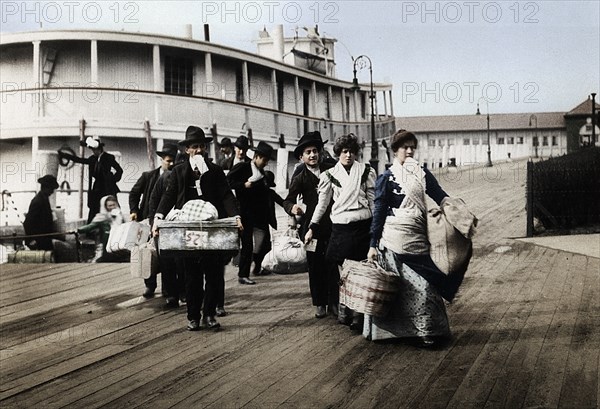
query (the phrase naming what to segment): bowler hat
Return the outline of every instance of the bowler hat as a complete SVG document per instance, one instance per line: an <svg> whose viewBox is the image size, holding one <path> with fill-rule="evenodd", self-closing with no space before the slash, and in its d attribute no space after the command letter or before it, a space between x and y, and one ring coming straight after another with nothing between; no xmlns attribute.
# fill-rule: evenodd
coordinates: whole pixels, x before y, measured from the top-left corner
<svg viewBox="0 0 600 409"><path fill-rule="evenodd" d="M156 153L159 157L163 158L166 156L171 156L174 160L177 155L178 151L178 149L177 145L173 144L165 144L162 151L157 151Z"/></svg>
<svg viewBox="0 0 600 409"><path fill-rule="evenodd" d="M186 131L186 138L178 143L181 145L188 146L195 143L201 143L206 144L212 142L212 137L206 137L204 132L201 128L194 126L189 126Z"/></svg>
<svg viewBox="0 0 600 409"><path fill-rule="evenodd" d="M266 158L271 159L274 149L267 143L263 141L260 141L257 147L253 148L254 152L259 154Z"/></svg>
<svg viewBox="0 0 600 409"><path fill-rule="evenodd" d="M323 148L324 144L321 137L320 132L314 131L315 132L310 132L302 136L299 141L296 148L294 149L294 153L295 157L301 157L303 152L306 147L311 146L316 146L320 150Z"/></svg>
<svg viewBox="0 0 600 409"><path fill-rule="evenodd" d="M240 135L234 144L234 146L238 147L239 149L248 150L249 148L250 147L248 138L244 135Z"/></svg>
<svg viewBox="0 0 600 409"><path fill-rule="evenodd" d="M265 173L264 177L268 187L276 187L275 180L275 176L273 172L271 171L265 171Z"/></svg>
<svg viewBox="0 0 600 409"><path fill-rule="evenodd" d="M59 185L55 176L48 174L47 174L37 180L43 187L49 187L53 189L58 189Z"/></svg>
<svg viewBox="0 0 600 409"><path fill-rule="evenodd" d="M223 138L219 144L219 147L232 147L233 145L230 138L226 137L224 138Z"/></svg>

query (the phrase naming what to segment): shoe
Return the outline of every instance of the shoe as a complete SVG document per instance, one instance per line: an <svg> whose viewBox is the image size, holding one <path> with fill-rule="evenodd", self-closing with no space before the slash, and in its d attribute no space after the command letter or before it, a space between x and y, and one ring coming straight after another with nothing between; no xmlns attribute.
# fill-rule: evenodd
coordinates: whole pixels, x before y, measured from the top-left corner
<svg viewBox="0 0 600 409"><path fill-rule="evenodd" d="M228 314L223 307L217 307L216 310L216 316L219 317L223 317L228 315Z"/></svg>
<svg viewBox="0 0 600 409"><path fill-rule="evenodd" d="M363 328L363 320L359 317L354 317L350 325L350 330L356 332L362 332Z"/></svg>
<svg viewBox="0 0 600 409"><path fill-rule="evenodd" d="M187 325L187 330L192 331L199 331L200 329L200 324L198 320L190 320Z"/></svg>
<svg viewBox="0 0 600 409"><path fill-rule="evenodd" d="M270 275L272 272L263 268L263 269L260 270L259 275L263 276Z"/></svg>
<svg viewBox="0 0 600 409"><path fill-rule="evenodd" d="M166 307L169 308L178 308L179 306L179 302L177 298L173 297L167 297L166 300Z"/></svg>
<svg viewBox="0 0 600 409"><path fill-rule="evenodd" d="M145 298L152 298L154 295L155 291L156 290L149 287L146 287L146 288L143 294L141 295Z"/></svg>
<svg viewBox="0 0 600 409"><path fill-rule="evenodd" d="M216 330L217 329L221 326L219 322L213 317L206 317L202 319L202 326L208 329Z"/></svg>
<svg viewBox="0 0 600 409"><path fill-rule="evenodd" d="M330 313L334 316L337 317L339 314L338 306L336 305L330 305L328 308Z"/></svg>
<svg viewBox="0 0 600 409"><path fill-rule="evenodd" d="M322 318L326 317L326 307L324 306L317 306L316 309L315 317L318 318Z"/></svg>
<svg viewBox="0 0 600 409"><path fill-rule="evenodd" d="M252 285L256 284L256 282L246 277L242 277L238 280L240 284Z"/></svg>
<svg viewBox="0 0 600 409"><path fill-rule="evenodd" d="M187 302L186 298L185 296L181 296L180 295L179 300L181 304L186 304Z"/></svg>

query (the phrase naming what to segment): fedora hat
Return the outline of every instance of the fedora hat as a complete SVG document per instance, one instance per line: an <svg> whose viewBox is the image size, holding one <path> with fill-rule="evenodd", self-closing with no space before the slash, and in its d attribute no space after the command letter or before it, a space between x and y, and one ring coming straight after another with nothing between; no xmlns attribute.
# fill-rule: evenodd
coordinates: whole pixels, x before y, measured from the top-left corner
<svg viewBox="0 0 600 409"><path fill-rule="evenodd" d="M85 142L81 143L82 146L85 146L89 148L94 149L105 146L103 145L105 144L101 142L99 137L97 136L91 136L86 138Z"/></svg>
<svg viewBox="0 0 600 409"><path fill-rule="evenodd" d="M189 126L186 131L186 135L185 139L179 142L179 144L187 147L188 146L195 143L202 143L206 144L211 142L213 138L211 137L207 137L202 129L198 127L194 126Z"/></svg>
<svg viewBox="0 0 600 409"><path fill-rule="evenodd" d="M250 146L249 141L249 139L244 135L240 135L234 144L234 146L238 147L239 149L248 150Z"/></svg>
<svg viewBox="0 0 600 409"><path fill-rule="evenodd" d="M264 177L268 187L276 187L275 178L275 176L273 172L271 171L265 171L265 173Z"/></svg>
<svg viewBox="0 0 600 409"><path fill-rule="evenodd" d="M257 147L253 148L254 152L259 154L267 158L271 159L274 149L267 143L263 141L260 141Z"/></svg>
<svg viewBox="0 0 600 409"><path fill-rule="evenodd" d="M39 183L43 186L49 187L53 189L58 189L59 185L55 176L48 174L47 174L37 180L38 182Z"/></svg>
<svg viewBox="0 0 600 409"><path fill-rule="evenodd" d="M159 157L163 158L166 156L171 156L174 160L177 155L178 151L178 149L177 145L168 143L170 144L165 144L162 151L157 151L156 153Z"/></svg>
<svg viewBox="0 0 600 409"><path fill-rule="evenodd" d="M299 141L296 148L294 149L294 153L295 157L301 157L303 152L306 147L311 146L316 146L320 151L324 145L320 132L314 131L315 132L310 132L302 136Z"/></svg>
<svg viewBox="0 0 600 409"><path fill-rule="evenodd" d="M218 144L219 146L220 147L232 147L233 145L230 138L226 137L221 140L222 141Z"/></svg>

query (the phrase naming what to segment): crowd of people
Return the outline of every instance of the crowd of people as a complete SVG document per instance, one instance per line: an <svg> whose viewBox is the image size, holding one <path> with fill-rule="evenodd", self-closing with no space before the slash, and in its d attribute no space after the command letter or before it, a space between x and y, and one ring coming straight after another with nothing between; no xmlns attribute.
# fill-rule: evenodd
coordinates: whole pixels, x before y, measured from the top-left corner
<svg viewBox="0 0 600 409"><path fill-rule="evenodd" d="M201 199L215 207L219 218L234 217L242 240L239 254L238 281L240 285L256 285L254 277L270 273L262 268L262 261L271 248L270 228L276 228L275 203L298 221L299 236L307 247L308 282L316 319L331 315L355 332L366 334L373 339L404 338L416 339L426 347L448 337L450 332L444 300L452 301L461 283L466 267L457 274L449 275L441 272L432 259L427 234L427 195L440 206L448 196L431 173L414 158L418 143L415 134L404 130L397 131L389 140L394 162L380 175L367 163L359 162L360 142L354 134L342 135L334 141L335 160L324 151L324 143L319 132L309 132L300 138L293 152L299 161L291 179L287 196L283 199L272 189L275 185L273 172L266 170L275 150L268 143L260 141L255 148L244 135L232 143L228 137L221 140L219 159L213 163L206 152L213 138L205 135L201 128L191 125L179 145L169 144L156 154L161 158L160 167L142 174L129 195L130 221L149 219L154 239L158 240L161 224L171 209L181 209L188 201ZM220 325L216 318L225 316L225 268L232 256L214 252L205 252L200 256L177 258L159 254L162 289L168 308L186 303L188 330L217 329ZM366 316L340 303L339 292L340 271L345 260L375 260L386 270L398 276L401 283L390 312L384 317ZM86 142L94 154L88 159L67 157L90 166L90 211L87 225L80 228L80 233L98 230L104 243L112 226L124 222L115 194L122 171L112 155L102 151L103 144L94 138ZM30 210L36 207L45 214L49 211L48 197L58 186L55 178L47 176L39 180L43 188L32 202ZM153 297L157 287L157 275L145 280L144 297ZM110 262L110 255L104 250L100 258ZM30 216L29 224L43 228L43 223L33 222ZM42 249L48 246L42 238L38 244Z"/></svg>

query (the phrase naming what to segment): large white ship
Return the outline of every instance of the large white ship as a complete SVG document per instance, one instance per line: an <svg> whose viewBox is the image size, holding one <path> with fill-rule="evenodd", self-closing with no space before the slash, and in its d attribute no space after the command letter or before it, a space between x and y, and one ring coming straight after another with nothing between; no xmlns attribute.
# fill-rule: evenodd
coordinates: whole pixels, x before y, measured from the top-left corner
<svg viewBox="0 0 600 409"><path fill-rule="evenodd" d="M12 202L5 199L2 224L19 222L10 214L10 208L16 208L21 217L38 187L36 180L46 173L55 174L61 187L53 197L56 205L66 209L67 220L87 216L86 197L87 169L79 165L59 166L57 150L69 148L79 155L91 155L78 143L89 136L98 136L105 144L105 150L116 155L124 171L118 199L127 212L127 193L142 172L155 167L155 153L166 143L182 140L187 125L196 125L216 137L210 155L219 155L216 143L226 137L234 140L242 134L249 136L255 145L264 140L277 149L277 158L269 167L276 173L277 186L283 189L287 186L289 171L297 161L292 152L299 137L306 132L317 130L329 141L329 150L337 135L353 132L363 140L363 161L371 157L371 120L374 119L376 140L385 139L395 131L391 84L373 84L374 112L370 111L370 84L360 84L360 88L353 87L352 79L342 80L335 77L335 39L320 37L316 28L308 30L308 35L284 39L282 26L275 26L271 33L263 29L257 37L257 54L212 43L206 29L204 41L193 40L190 27L186 38L149 34L107 31L61 30L2 34L0 41L0 74L2 78L0 130L0 174L3 192L11 194ZM380 158L385 156L385 148L381 148Z"/></svg>

